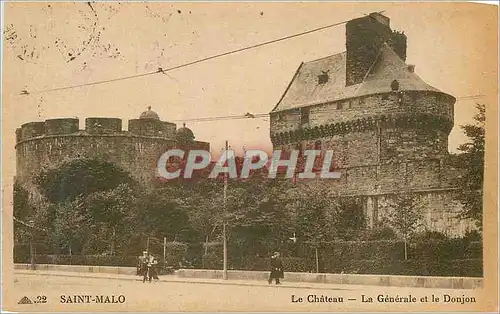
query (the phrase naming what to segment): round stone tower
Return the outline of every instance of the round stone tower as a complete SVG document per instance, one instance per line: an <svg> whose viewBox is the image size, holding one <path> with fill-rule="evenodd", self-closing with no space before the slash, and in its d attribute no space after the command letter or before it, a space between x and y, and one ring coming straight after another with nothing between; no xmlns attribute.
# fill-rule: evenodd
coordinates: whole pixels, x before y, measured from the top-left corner
<svg viewBox="0 0 500 314"><path fill-rule="evenodd" d="M154 185L157 181L157 163L161 155L167 150L178 146L176 135L176 124L168 122L161 121L158 115L149 107L147 111L143 112L138 119L129 120L129 130L122 130L122 120L117 118L97 117L90 117L85 119L85 130L79 130L79 120L74 118L50 119L43 122L32 122L26 123L16 130L16 181L32 192L35 188L35 180L41 170L48 168L56 168L62 163L77 159L84 158L100 159L114 163L119 167L128 172L136 180L146 186ZM209 150L209 144L205 142L197 142L192 138L191 145L200 149Z"/></svg>
<svg viewBox="0 0 500 314"><path fill-rule="evenodd" d="M275 150L306 149L332 150L334 155L332 164L341 174L340 180L331 180L332 193L365 198L365 209L373 226L377 221L379 202L406 189L425 196L421 201L436 207L442 206L437 213L429 207L429 225L434 215L443 216L441 212L457 212L457 202L453 201L453 170L446 162L448 155L448 137L454 122L454 108L455 98L427 84L415 74L415 66L406 64L406 37L403 33L392 31L387 17L376 13L346 23L346 52L341 53L301 64L282 97L270 114L270 136Z"/></svg>

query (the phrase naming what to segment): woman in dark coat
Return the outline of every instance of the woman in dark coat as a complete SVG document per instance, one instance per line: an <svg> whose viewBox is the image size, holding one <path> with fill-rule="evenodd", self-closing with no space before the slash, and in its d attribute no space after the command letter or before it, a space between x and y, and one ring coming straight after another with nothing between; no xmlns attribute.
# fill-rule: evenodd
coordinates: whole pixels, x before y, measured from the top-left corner
<svg viewBox="0 0 500 314"><path fill-rule="evenodd" d="M280 283L280 278L284 278L284 271L282 262L280 258L279 259L280 255L277 251L271 257L271 271L268 283L271 284L274 278L276 284L279 285Z"/></svg>

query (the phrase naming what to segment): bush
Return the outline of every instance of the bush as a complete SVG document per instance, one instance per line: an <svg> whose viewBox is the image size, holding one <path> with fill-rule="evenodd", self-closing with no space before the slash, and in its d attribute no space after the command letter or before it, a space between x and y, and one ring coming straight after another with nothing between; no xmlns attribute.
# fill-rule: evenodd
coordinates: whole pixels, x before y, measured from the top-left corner
<svg viewBox="0 0 500 314"><path fill-rule="evenodd" d="M352 260L368 260L381 259L383 260L404 259L404 245L402 242L393 240L380 240L378 241L341 241L326 243L322 244L318 249L318 253L323 260L330 259L341 265L348 263ZM314 259L315 254L314 249L310 248L306 256L312 257Z"/></svg>
<svg viewBox="0 0 500 314"><path fill-rule="evenodd" d="M202 260L202 267L205 269L222 269L223 267L223 255L221 254L217 254L214 252L208 252L207 254L203 255Z"/></svg>
<svg viewBox="0 0 500 314"><path fill-rule="evenodd" d="M432 231L426 231L418 233L411 239L415 242L419 242L432 241L439 240L443 241L448 239L446 235L440 232Z"/></svg>
<svg viewBox="0 0 500 314"><path fill-rule="evenodd" d="M397 236L394 230L388 226L383 226L381 227L367 230L363 236L364 241L365 240L371 241L378 240L393 240L397 239Z"/></svg>
<svg viewBox="0 0 500 314"><path fill-rule="evenodd" d="M457 276L478 277L483 277L483 259L462 259L460 260L456 260L452 262L453 271L452 269L453 276Z"/></svg>
<svg viewBox="0 0 500 314"><path fill-rule="evenodd" d="M378 259L374 260L354 260L350 263L344 266L340 271L340 273L359 274L381 274L386 273L385 267L387 267L387 263L383 263L381 260Z"/></svg>
<svg viewBox="0 0 500 314"><path fill-rule="evenodd" d="M397 240L355 241L340 241L318 244L319 271L325 273L391 274L396 275L439 276L462 276L481 277L483 273L482 258L482 242L471 241L467 238L445 239L438 233L421 234L408 244L408 260L404 260L404 243ZM193 263L193 267L208 269L223 269L223 243L191 244L170 241L167 245L167 265L176 268L184 258ZM36 263L43 264L91 265L114 266L136 266L137 256L75 255L48 255L36 254ZM316 272L316 250L314 245L310 243L302 243L295 246L299 256L289 256L283 254L282 260L286 272ZM269 271L269 257L256 254L252 255L247 251L235 249L239 246L229 246L228 259L228 269L234 269L260 271ZM29 245L14 245L14 262L19 263L30 263Z"/></svg>
<svg viewBox="0 0 500 314"><path fill-rule="evenodd" d="M13 252L14 254L14 263L28 263L30 260L30 249L29 244L16 244L15 243Z"/></svg>
<svg viewBox="0 0 500 314"><path fill-rule="evenodd" d="M285 271L294 272L307 272L309 267L308 266L307 260L303 258L291 257L287 257L282 259L283 263L283 266ZM267 259L267 270L269 270L269 263L270 263L269 259Z"/></svg>
<svg viewBox="0 0 500 314"><path fill-rule="evenodd" d="M207 269L223 269L223 247L222 243L216 242L211 242L209 243L205 243L203 247L204 251L202 257L202 268Z"/></svg>
<svg viewBox="0 0 500 314"><path fill-rule="evenodd" d="M270 267L270 263L269 258L257 257L250 257L248 258L244 258L242 261L242 267L239 268L243 270L258 271L268 271Z"/></svg>
<svg viewBox="0 0 500 314"><path fill-rule="evenodd" d="M188 245L184 243L178 242L168 242L166 248L166 264L175 268L179 267L181 261L183 261L185 256L188 249Z"/></svg>
<svg viewBox="0 0 500 314"><path fill-rule="evenodd" d="M465 256L463 256L467 259L482 259L483 255L483 244L482 242L478 242L474 241L476 242L470 242L467 246L465 250Z"/></svg>
<svg viewBox="0 0 500 314"><path fill-rule="evenodd" d="M132 267L136 266L137 262L137 256L116 256L94 255L35 255L35 263L40 264L73 265L105 266L113 266ZM19 259L14 262L18 263L30 263L30 257L28 256L23 259Z"/></svg>
<svg viewBox="0 0 500 314"><path fill-rule="evenodd" d="M468 242L482 242L482 237L481 232L480 234L477 230L473 230L471 231L467 231L464 237Z"/></svg>

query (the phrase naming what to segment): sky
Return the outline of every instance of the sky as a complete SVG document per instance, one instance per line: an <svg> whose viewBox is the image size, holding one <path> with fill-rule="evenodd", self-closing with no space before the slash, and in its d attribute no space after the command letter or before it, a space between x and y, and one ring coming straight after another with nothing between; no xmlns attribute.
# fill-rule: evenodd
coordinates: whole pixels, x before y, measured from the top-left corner
<svg viewBox="0 0 500 314"><path fill-rule="evenodd" d="M455 106L455 126L449 138L449 148L452 152L467 139L458 126L472 122L476 101L497 107L498 47L497 7L491 5L456 3L246 3L127 3L107 2L45 3L4 3L2 124L3 132L3 175L8 181L15 173L15 129L24 123L58 117L79 117L81 129L87 117L119 117L126 129L128 119L137 118L149 105L165 121L219 116L268 113L277 103L300 63L345 51L345 25L208 61L162 74L92 86L59 91L36 93L44 90L139 74L178 65L217 54L362 16L371 12L382 11L391 19L391 28L405 32L408 38L407 63L415 65L415 73L429 84L456 97L483 95L478 99L459 99ZM238 154L244 148L270 150L272 146L269 139L269 119L257 119L186 123L193 131L197 140L210 142L213 153L222 150L226 139ZM31 95L19 95L24 90L30 91Z"/></svg>

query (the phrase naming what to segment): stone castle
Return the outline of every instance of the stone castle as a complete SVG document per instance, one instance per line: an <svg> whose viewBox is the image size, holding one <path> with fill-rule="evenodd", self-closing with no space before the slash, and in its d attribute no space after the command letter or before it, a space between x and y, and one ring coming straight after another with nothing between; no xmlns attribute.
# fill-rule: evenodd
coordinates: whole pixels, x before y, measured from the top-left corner
<svg viewBox="0 0 500 314"><path fill-rule="evenodd" d="M455 218L461 206L454 196L460 190L454 185L460 172L448 162L448 136L453 126L455 98L427 84L414 73L415 66L405 64L407 37L402 33L392 31L387 17L376 13L346 23L346 52L341 53L301 64L279 102L270 113L270 134L274 149L329 149L335 152L335 165L342 174L340 180L330 180L332 193L336 195L353 196L362 200L369 227L374 227L388 212L391 198L400 191L410 190L417 195L424 211L424 226L428 229L442 232L451 236L459 236L473 228L473 223ZM128 120L128 130L122 130L122 120L115 118L86 118L84 130L79 130L79 119L68 118L26 123L16 130L16 181L36 195L36 189L33 181L42 169L80 158L104 159L117 165L146 187L153 187L158 180L156 167L159 157L168 149L179 146L210 151L209 143L196 141L193 132L184 126L177 130L175 124L163 121L150 108L137 119Z"/></svg>
<svg viewBox="0 0 500 314"><path fill-rule="evenodd" d="M362 200L369 226L376 226L390 209L390 198L402 190L414 192L423 210L423 227L428 230L439 231L452 236L460 236L473 227L473 223L455 218L461 206L453 195L459 191L454 184L459 172L448 163L448 136L454 124L454 108L455 98L427 84L415 74L415 66L406 64L407 37L402 33L391 30L389 18L375 12L367 16L349 21L346 25L346 52L300 64L285 92L270 114L270 134L274 149L329 149L335 152L334 163L342 173L340 180L331 180L332 194L358 197Z"/></svg>
<svg viewBox="0 0 500 314"><path fill-rule="evenodd" d="M81 158L101 159L113 163L130 174L136 181L147 187L152 187L158 180L157 163L161 155L169 149L176 147L188 147L194 149L210 150L210 143L196 141L193 133L188 127L176 128L176 124L159 120L159 116L149 107L147 111L143 112L138 119L132 119L128 121L128 130L122 130L122 120L117 118L86 118L84 131L79 129L79 120L73 118L51 119L41 122L32 122L26 123L16 130L16 181L32 192L35 192L33 179L39 174L40 170L49 167L56 167L65 162Z"/></svg>

